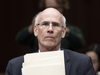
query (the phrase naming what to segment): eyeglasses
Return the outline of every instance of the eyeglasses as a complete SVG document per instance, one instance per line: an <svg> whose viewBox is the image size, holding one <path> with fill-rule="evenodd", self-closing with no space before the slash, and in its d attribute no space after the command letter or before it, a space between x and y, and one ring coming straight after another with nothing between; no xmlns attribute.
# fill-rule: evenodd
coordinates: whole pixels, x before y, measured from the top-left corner
<svg viewBox="0 0 100 75"><path fill-rule="evenodd" d="M52 28L55 29L63 28L65 26L61 26L58 22L52 22ZM40 24L36 24L39 25L43 28L49 28L50 26L50 22L46 21L45 21Z"/></svg>

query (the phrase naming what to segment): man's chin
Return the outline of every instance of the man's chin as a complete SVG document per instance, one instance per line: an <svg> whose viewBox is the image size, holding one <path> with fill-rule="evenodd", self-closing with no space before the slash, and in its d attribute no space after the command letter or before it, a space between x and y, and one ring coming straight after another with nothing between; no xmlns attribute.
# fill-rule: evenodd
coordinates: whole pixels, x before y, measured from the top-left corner
<svg viewBox="0 0 100 75"><path fill-rule="evenodd" d="M54 45L45 45L46 48L50 48L54 47Z"/></svg>
<svg viewBox="0 0 100 75"><path fill-rule="evenodd" d="M55 45L50 43L46 43L45 46L47 48L51 48L55 46Z"/></svg>

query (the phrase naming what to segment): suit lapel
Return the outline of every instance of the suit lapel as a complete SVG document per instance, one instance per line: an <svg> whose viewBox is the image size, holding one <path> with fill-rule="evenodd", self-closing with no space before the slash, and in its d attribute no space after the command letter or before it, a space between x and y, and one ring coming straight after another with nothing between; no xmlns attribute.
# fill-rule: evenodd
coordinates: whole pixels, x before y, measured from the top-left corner
<svg viewBox="0 0 100 75"><path fill-rule="evenodd" d="M66 75L69 75L70 71L70 66L72 65L68 62L65 62L65 71Z"/></svg>
<svg viewBox="0 0 100 75"><path fill-rule="evenodd" d="M68 55L67 50L62 49L64 50L64 54L65 66L65 71L66 75L69 75L70 71L70 65L71 67L70 59Z"/></svg>

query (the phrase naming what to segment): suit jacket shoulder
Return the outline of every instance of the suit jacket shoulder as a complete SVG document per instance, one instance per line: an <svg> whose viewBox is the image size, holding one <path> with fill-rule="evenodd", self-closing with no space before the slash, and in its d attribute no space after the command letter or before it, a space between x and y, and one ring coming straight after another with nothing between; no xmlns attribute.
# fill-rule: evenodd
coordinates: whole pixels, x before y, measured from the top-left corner
<svg viewBox="0 0 100 75"><path fill-rule="evenodd" d="M64 49L64 52L66 56L67 54L69 58L73 60L73 58L76 58L79 60L86 59L86 58L90 58L90 57L82 53L80 53L66 49ZM75 60L76 60L77 59L75 59Z"/></svg>
<svg viewBox="0 0 100 75"><path fill-rule="evenodd" d="M22 56L18 57L17 57L13 59L11 59L8 63L5 74L8 75L22 75L21 71L22 65L22 64L24 61L24 57Z"/></svg>
<svg viewBox="0 0 100 75"><path fill-rule="evenodd" d="M63 49L64 50L65 64L65 69L67 73L68 71L68 75L70 74L71 75L96 75L95 72L95 70L94 70L92 62L90 57L84 54L72 51L71 50Z"/></svg>

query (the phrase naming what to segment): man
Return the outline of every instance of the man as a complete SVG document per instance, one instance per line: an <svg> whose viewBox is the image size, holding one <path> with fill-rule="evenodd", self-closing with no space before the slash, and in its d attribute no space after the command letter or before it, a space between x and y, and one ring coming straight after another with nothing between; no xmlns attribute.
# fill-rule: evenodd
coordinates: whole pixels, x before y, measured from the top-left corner
<svg viewBox="0 0 100 75"><path fill-rule="evenodd" d="M66 48L64 49L76 50L81 48L85 45L85 41L82 33L80 29L79 28L68 23L66 25L68 29L66 35L62 40L61 43L61 47ZM32 25L29 26L24 28L20 31L18 33L16 36L16 42L22 45L26 45L31 47L32 50L30 51L35 52L38 50L38 43L36 38L33 33L32 29ZM66 15L66 10L70 9L69 8L69 4L68 0L38 0L40 1L39 4L40 9L43 10L44 8L48 8L51 7L55 8L60 12L65 15ZM34 24L34 18L32 21L32 24Z"/></svg>
<svg viewBox="0 0 100 75"><path fill-rule="evenodd" d="M92 63L90 57L86 56L86 55L75 52L65 49L60 48L61 46L61 39L64 38L67 30L65 23L66 25L66 20L62 14L60 12L53 8L48 8L46 9L37 15L37 16L35 20L34 31L34 35L37 37L38 41L39 48L39 52L55 51L62 50L64 50L64 55L65 65L65 69L66 75L95 75L95 71L94 71ZM11 60L10 60L6 69L6 75L21 75L21 72L22 64L24 60L23 56L15 58Z"/></svg>

